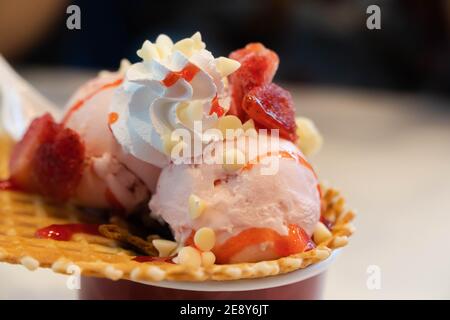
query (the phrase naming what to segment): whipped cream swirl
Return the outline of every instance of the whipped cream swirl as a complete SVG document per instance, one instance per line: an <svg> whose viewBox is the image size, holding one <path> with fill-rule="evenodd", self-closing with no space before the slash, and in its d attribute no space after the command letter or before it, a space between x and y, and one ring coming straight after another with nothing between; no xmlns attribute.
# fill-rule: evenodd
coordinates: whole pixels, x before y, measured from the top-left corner
<svg viewBox="0 0 450 320"><path fill-rule="evenodd" d="M228 110L229 106L226 77L241 66L237 61L223 57L216 58L208 51L198 32L191 37L181 40L175 43L166 35L160 35L155 42L145 41L142 48L136 52L143 60L130 66L125 76L124 82L117 90L110 107L110 126L115 137L124 149L139 159L160 167L165 166L169 161L170 150L173 145L171 134L176 129L182 128L190 130L194 135L202 132L194 132L194 122L200 121L202 125L201 131L213 128L219 117Z"/></svg>

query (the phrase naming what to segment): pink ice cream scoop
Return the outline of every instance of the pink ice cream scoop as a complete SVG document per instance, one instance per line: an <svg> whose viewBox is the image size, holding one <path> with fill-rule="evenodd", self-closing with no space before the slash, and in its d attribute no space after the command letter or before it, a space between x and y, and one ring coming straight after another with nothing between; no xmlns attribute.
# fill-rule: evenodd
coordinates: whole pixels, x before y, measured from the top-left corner
<svg viewBox="0 0 450 320"><path fill-rule="evenodd" d="M240 165L236 171L230 172L229 166L215 163L211 165L211 156L203 155L203 164L170 165L162 170L156 193L150 202L150 208L154 217L166 221L173 231L176 240L186 245L192 245L192 233L203 227L214 229L217 241L213 250L219 263L248 262L272 259L306 250L312 245L310 237L320 217L320 194L317 177L299 149L289 141L281 139L278 145L268 151L267 145L249 137L241 137L236 140L236 145L232 146L224 142L216 142L217 150L233 151L238 150L245 156L245 164ZM204 209L199 217L193 217L189 203L193 197L203 204ZM258 146L258 150L251 156L251 145Z"/></svg>
<svg viewBox="0 0 450 320"><path fill-rule="evenodd" d="M150 197L148 192L153 193L156 188L156 182L160 172L159 168L138 159L123 151L122 147L117 143L109 127L110 123L114 121L114 116L108 111L117 87L121 85L123 76L119 73L108 73L89 81L77 91L69 101L67 111L63 123L66 127L71 128L79 134L85 143L86 164L82 178L76 192L76 199L85 205L97 207L109 207L116 201L129 211Z"/></svg>
<svg viewBox="0 0 450 320"><path fill-rule="evenodd" d="M105 208L118 207L128 212L132 211L136 206L147 201L155 190L160 169L142 161L126 153L116 141L109 127L110 122L114 120L108 110L117 87L121 85L123 76L121 72L103 74L80 87L70 99L61 123L57 123L48 114L37 119L31 124L23 139L14 148L10 164L12 181L22 189L43 194L50 197L66 201L70 200L80 205L95 208Z"/></svg>

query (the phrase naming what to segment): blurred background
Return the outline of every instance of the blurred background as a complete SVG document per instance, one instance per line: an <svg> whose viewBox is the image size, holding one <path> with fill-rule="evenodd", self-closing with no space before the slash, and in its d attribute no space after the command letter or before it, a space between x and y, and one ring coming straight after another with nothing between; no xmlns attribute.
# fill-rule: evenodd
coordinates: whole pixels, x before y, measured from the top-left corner
<svg viewBox="0 0 450 320"><path fill-rule="evenodd" d="M143 0L121 1L15 0L0 0L0 52L20 65L67 66L89 68L116 68L120 59L124 57L136 62L136 51L145 39L153 40L161 33L166 33L174 39L180 39L191 35L196 31L201 31L209 49L216 55L225 55L249 42L259 41L276 50L281 59L278 79L305 83L365 87L417 92L430 92L443 95L450 95L450 2L446 0L388 0L384 1L366 0L275 0L179 1L147 1ZM366 9L370 4L378 4L382 10L382 30L369 30L365 27L367 18ZM66 8L71 4L77 4L81 10L81 30L67 30L66 25Z"/></svg>
<svg viewBox="0 0 450 320"><path fill-rule="evenodd" d="M223 55L250 42L260 41L279 54L281 63L275 79L291 90L296 103L298 114L313 119L325 137L324 149L311 160L321 177L342 190L352 208L357 209L356 234L329 272L325 298L336 299L379 299L450 298L450 232L450 100L450 0L303 0L152 1L136 0L132 1L0 0L0 51L21 74L51 100L62 106L77 87L101 69L116 69L122 57L137 61L136 51L145 39L153 40L161 33L166 33L176 41L200 30L209 50L216 56ZM0 264L0 298L76 298L76 293L65 288L65 278L44 270L31 273L20 267ZM366 8L373 3L381 7L381 30L368 30ZM68 30L66 9L72 3L81 8L81 30ZM373 264L381 270L381 288L375 289L366 286Z"/></svg>

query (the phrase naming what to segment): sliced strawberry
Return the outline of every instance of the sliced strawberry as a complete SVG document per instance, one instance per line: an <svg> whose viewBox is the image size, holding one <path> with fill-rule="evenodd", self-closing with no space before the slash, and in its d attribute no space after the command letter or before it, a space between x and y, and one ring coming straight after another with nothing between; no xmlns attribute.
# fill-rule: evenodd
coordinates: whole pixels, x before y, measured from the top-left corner
<svg viewBox="0 0 450 320"><path fill-rule="evenodd" d="M288 247L290 251L290 253L303 252L309 251L315 248L315 244L305 231L304 229L296 225L291 224L290 226L289 224L289 236L292 240L289 243Z"/></svg>
<svg viewBox="0 0 450 320"><path fill-rule="evenodd" d="M42 143L51 142L54 138L58 129L58 125L54 121L50 114L46 114L32 121L23 139L14 146L10 159L9 166L11 177L11 181L22 189L28 191L36 191L36 187L30 178L32 173L32 164L36 151Z"/></svg>
<svg viewBox="0 0 450 320"><path fill-rule="evenodd" d="M78 134L74 131L56 124L50 114L45 114L32 122L23 138L13 149L9 165L11 174L10 180L22 190L32 192L36 192L53 198L57 200L64 200L68 198L76 187L81 177L84 159L84 146Z"/></svg>
<svg viewBox="0 0 450 320"><path fill-rule="evenodd" d="M290 93L277 85L272 83L262 86L256 87L248 92L248 93L244 98L242 105L243 110L247 113L250 118L254 120L257 127L268 129L279 129L279 133L280 137L290 140L294 142L297 140L296 129L294 104Z"/></svg>
<svg viewBox="0 0 450 320"><path fill-rule="evenodd" d="M257 250L257 246L264 243L269 243L272 245L272 249L267 248L266 251L271 251L271 256L277 258L291 255L292 254L308 251L314 248L315 244L302 228L294 224L290 224L288 227L288 235L281 235L274 230L269 228L249 228L228 239L222 244L214 247L213 250L216 256L217 263L230 263L234 257L247 247L253 247Z"/></svg>
<svg viewBox="0 0 450 320"><path fill-rule="evenodd" d="M36 151L33 162L33 175L39 192L44 195L59 200L65 200L69 198L75 190L82 176L84 161L84 145L76 132L68 128L60 128L53 141L42 143Z"/></svg>
<svg viewBox="0 0 450 320"><path fill-rule="evenodd" d="M229 76L230 85L232 93L232 101L229 114L238 116L243 121L247 120L247 118L241 107L242 100L249 90L253 89L255 87L270 83L275 75L279 63L279 59L276 53L268 49L260 43L250 43L245 48L234 51L230 54L230 58L237 60L241 63L241 67Z"/></svg>

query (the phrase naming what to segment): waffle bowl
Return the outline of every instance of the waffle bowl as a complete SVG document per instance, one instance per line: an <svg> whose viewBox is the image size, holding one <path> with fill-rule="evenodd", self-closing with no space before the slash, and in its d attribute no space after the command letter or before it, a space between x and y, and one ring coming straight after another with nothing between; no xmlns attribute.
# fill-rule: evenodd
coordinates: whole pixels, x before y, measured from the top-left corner
<svg viewBox="0 0 450 320"><path fill-rule="evenodd" d="M81 234L75 234L70 241L60 241L49 239L39 239L35 237L36 230L52 224L85 223L101 223L96 216L89 215L69 205L61 206L35 195L11 191L0 191L0 261L15 264L21 264L31 271L40 268L50 268L56 273L71 274L77 265L82 275L115 280L125 279L137 282L177 281L200 282L210 280L220 281L259 278L284 274L316 264L330 257L337 249L346 245L353 230L351 222L354 217L354 212L345 209L345 199L333 188L324 188L324 217L334 223L331 231L332 237L326 241L317 245L315 249L275 260L255 263L244 263L195 268L158 261L146 262L139 262L132 260L137 256L133 252L122 248L118 242L100 236ZM7 165L12 142L6 135L0 135L0 179L8 176Z"/></svg>

